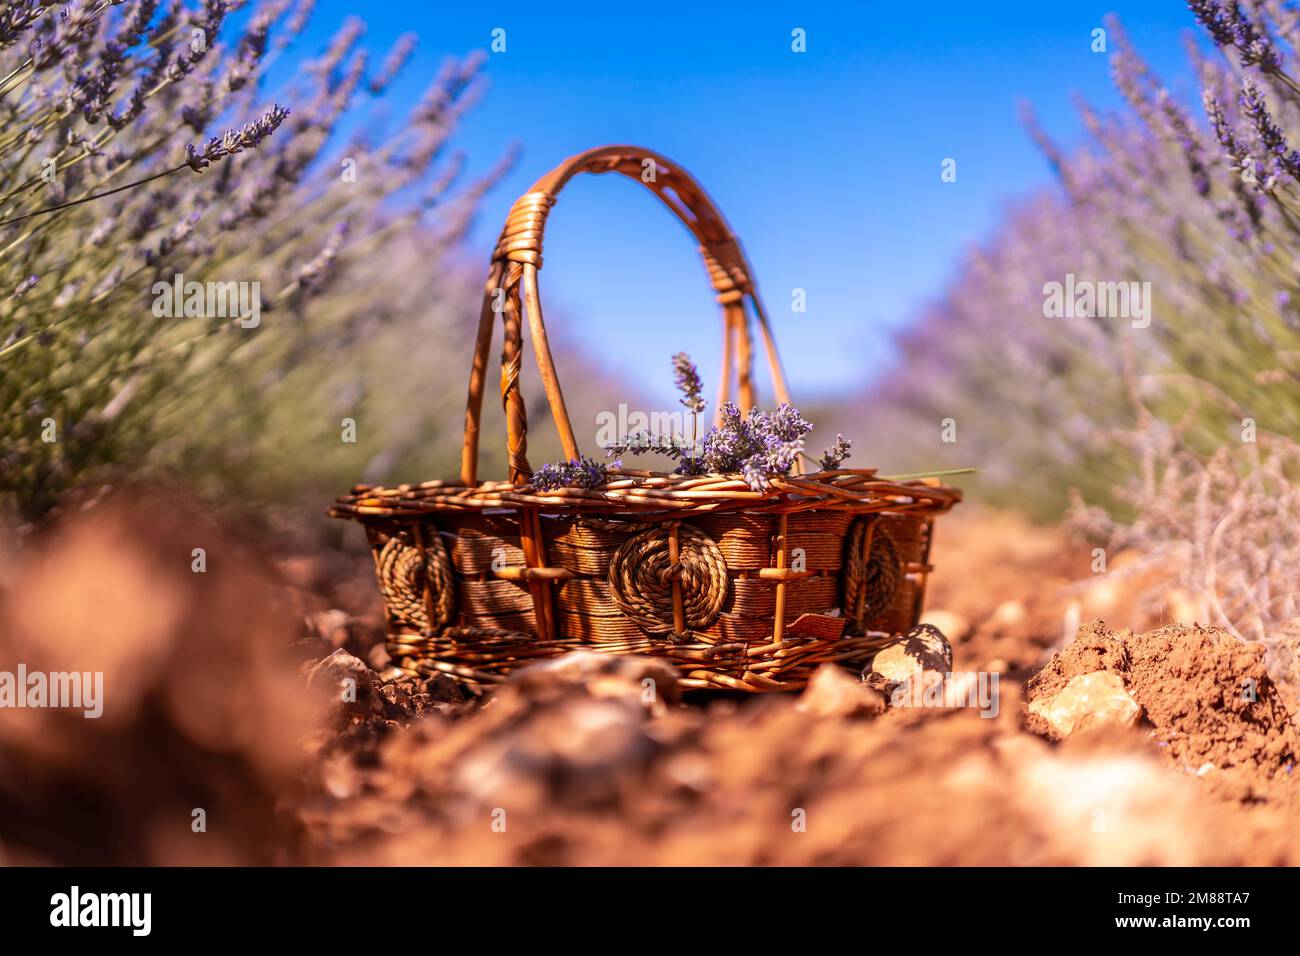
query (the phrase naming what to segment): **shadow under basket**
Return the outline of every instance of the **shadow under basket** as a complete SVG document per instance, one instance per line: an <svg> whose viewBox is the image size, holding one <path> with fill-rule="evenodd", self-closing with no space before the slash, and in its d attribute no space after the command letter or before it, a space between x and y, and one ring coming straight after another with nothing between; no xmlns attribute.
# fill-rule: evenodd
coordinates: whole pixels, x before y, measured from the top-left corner
<svg viewBox="0 0 1300 956"><path fill-rule="evenodd" d="M650 188L695 234L724 314L724 343L718 407L734 393L742 412L754 405L749 303L763 339L778 402L790 401L774 343L740 246L712 202L681 168L649 150L621 146L596 149L572 158L541 179L515 204L492 259L471 370L460 479L390 487L358 485L329 511L365 524L386 606L390 654L397 666L417 674L445 673L470 683L499 684L511 669L577 649L656 656L675 663L685 688L762 692L798 690L825 661L860 668L880 647L918 622L929 572L934 518L960 500L960 492L932 480L900 481L878 478L874 469L839 469L775 477L759 492L737 475L682 475L613 468L603 487L540 490L533 486L526 454L527 419L519 386L525 312L541 378L567 457L579 457L547 340L537 283L545 218L562 186L578 172L618 172ZM478 429L493 329L503 327L502 394L507 423L511 481L477 481Z"/></svg>

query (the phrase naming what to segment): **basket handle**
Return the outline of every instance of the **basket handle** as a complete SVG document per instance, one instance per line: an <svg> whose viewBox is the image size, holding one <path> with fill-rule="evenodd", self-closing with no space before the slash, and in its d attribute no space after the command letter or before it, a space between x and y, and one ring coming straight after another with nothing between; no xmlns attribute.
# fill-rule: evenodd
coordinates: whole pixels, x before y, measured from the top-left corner
<svg viewBox="0 0 1300 956"><path fill-rule="evenodd" d="M604 146L573 156L539 179L512 207L493 254L482 305L469 383L460 478L467 487L477 485L479 423L495 316L501 314L504 336L502 356L501 390L506 419L511 482L528 482L532 473L526 457L527 415L518 379L522 361L522 315L526 310L539 372L566 457L580 456L549 347L541 309L537 275L542 263L542 242L546 218L564 184L579 173L617 172L644 184L682 221L700 243L700 251L723 312L724 345L715 422L722 404L731 398L731 369L735 366L738 403L744 412L753 406L752 347L744 301L748 298L757 317L778 402L789 402L789 394L767 317L757 296L749 264L724 218L698 183L678 165L647 149L629 146Z"/></svg>

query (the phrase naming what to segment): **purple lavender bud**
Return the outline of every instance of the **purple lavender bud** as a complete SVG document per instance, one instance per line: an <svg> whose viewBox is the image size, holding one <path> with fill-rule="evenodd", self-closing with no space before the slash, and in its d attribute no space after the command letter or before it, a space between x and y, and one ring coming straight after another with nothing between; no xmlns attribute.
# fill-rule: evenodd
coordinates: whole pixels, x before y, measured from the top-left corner
<svg viewBox="0 0 1300 956"><path fill-rule="evenodd" d="M335 226L320 253L298 271L298 281L305 286L319 286L333 270L337 258L349 231L348 223L344 221Z"/></svg>
<svg viewBox="0 0 1300 956"><path fill-rule="evenodd" d="M19 35L28 28L47 12L48 4L42 0L18 0L6 4L0 11L0 50L16 43Z"/></svg>
<svg viewBox="0 0 1300 956"><path fill-rule="evenodd" d="M247 32L241 37L235 61L226 78L226 86L231 91L236 91L244 87L252 79L266 52L268 37L272 19L267 13L261 12L250 22Z"/></svg>
<svg viewBox="0 0 1300 956"><path fill-rule="evenodd" d="M833 470L839 468L843 461L850 457L851 441L847 439L841 434L837 434L834 445L823 453L820 459L820 465L823 470Z"/></svg>
<svg viewBox="0 0 1300 956"><path fill-rule="evenodd" d="M314 10L316 0L299 0L299 4L290 18L286 23L285 29L287 34L287 38L291 38L301 32L306 26Z"/></svg>
<svg viewBox="0 0 1300 956"><path fill-rule="evenodd" d="M1280 55L1267 34L1255 25L1237 0L1189 0L1188 6L1199 22L1207 29L1215 43L1221 47L1235 47L1238 51L1243 65L1256 65L1266 72L1277 72L1281 66Z"/></svg>
<svg viewBox="0 0 1300 956"><path fill-rule="evenodd" d="M212 137L200 152L192 145L186 146L186 164L197 173L223 158L256 147L276 130L290 114L290 110L276 104L261 117L238 130L229 130L220 138Z"/></svg>
<svg viewBox="0 0 1300 956"><path fill-rule="evenodd" d="M1230 0L1224 8L1233 29L1233 41L1239 51L1243 65L1257 65L1266 72L1273 72L1280 69L1281 62L1279 54L1266 34L1259 31L1236 0Z"/></svg>
<svg viewBox="0 0 1300 956"><path fill-rule="evenodd" d="M11 298L15 299L19 299L23 297L33 288L37 285L40 280L39 275L30 275L17 285L11 294Z"/></svg>
<svg viewBox="0 0 1300 956"><path fill-rule="evenodd" d="M589 489L598 489L608 483L608 466L584 455L579 458L563 462L543 464L534 474L531 483L535 490L550 491L565 487L577 487Z"/></svg>
<svg viewBox="0 0 1300 956"><path fill-rule="evenodd" d="M1234 45L1235 38L1232 25L1228 20L1218 0L1189 0L1188 7L1197 19L1208 31L1217 45L1225 47Z"/></svg>
<svg viewBox="0 0 1300 956"><path fill-rule="evenodd" d="M695 364L691 362L689 355L683 351L673 355L672 361L676 386L683 395L680 403L690 411L697 413L703 410L707 404L702 397L702 383Z"/></svg>
<svg viewBox="0 0 1300 956"><path fill-rule="evenodd" d="M1189 120L1167 91L1162 89L1159 95L1159 103L1162 111L1180 146L1195 188L1199 195L1206 196L1210 193L1210 180L1204 161L1201 141Z"/></svg>
<svg viewBox="0 0 1300 956"><path fill-rule="evenodd" d="M417 34L407 33L400 37L389 54L382 63L378 72L368 85L370 93L377 96L382 94L406 65L415 49L418 39Z"/></svg>
<svg viewBox="0 0 1300 956"><path fill-rule="evenodd" d="M560 465L553 463L545 463L532 475L532 484L537 490L549 491L563 486L566 482Z"/></svg>
<svg viewBox="0 0 1300 956"><path fill-rule="evenodd" d="M1245 77L1239 102L1244 116L1251 120L1264 146L1286 172L1294 179L1300 180L1300 153L1291 149L1285 135L1273 119L1268 109L1263 93L1250 77Z"/></svg>
<svg viewBox="0 0 1300 956"><path fill-rule="evenodd" d="M745 481L754 492L765 492L770 486L761 457L754 456L741 463L740 470Z"/></svg>
<svg viewBox="0 0 1300 956"><path fill-rule="evenodd" d="M117 36L117 41L125 47L132 46L143 38L158 7L158 0L136 0L132 10Z"/></svg>

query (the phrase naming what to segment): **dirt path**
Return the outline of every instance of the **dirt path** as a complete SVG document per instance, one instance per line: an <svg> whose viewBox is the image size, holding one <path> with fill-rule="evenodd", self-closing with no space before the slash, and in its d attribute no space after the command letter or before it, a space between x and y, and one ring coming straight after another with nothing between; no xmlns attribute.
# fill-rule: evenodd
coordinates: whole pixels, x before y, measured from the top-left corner
<svg viewBox="0 0 1300 956"><path fill-rule="evenodd" d="M579 654L531 670L483 702L446 679L417 686L382 683L363 661L376 638L373 597L362 566L297 560L279 569L299 587L280 586L235 543L173 516L116 513L82 516L36 555L0 571L0 652L33 665L60 663L71 632L99 650L92 665L105 671L114 707L98 722L49 711L0 711L0 743L16 772L0 778L0 860L152 863L257 862L509 864L1300 864L1295 731L1255 649L1208 628L1169 627L1133 636L1125 625L1150 626L1121 575L1090 575L1090 552L1054 530L1034 529L1013 516L968 510L941 527L929 605L954 642L956 670L998 674L997 708L897 706L844 671L827 671L804 695L680 702L670 671L652 661ZM1137 720L1060 733L1061 699L1085 699ZM195 539L207 542L209 570L195 576L185 560ZM40 825L73 799L84 827ZM315 636L285 641L303 615L312 619ZM356 701L338 701L342 677L356 681ZM206 809L207 830L191 829L194 808ZM356 653L319 661L337 646ZM1081 636L1060 651L1077 621Z"/></svg>
<svg viewBox="0 0 1300 956"><path fill-rule="evenodd" d="M641 663L595 658L537 674L502 693L483 711L423 722L377 745L366 768L345 752L327 758L335 793L305 809L313 846L337 861L654 864L1260 864L1297 862L1293 735L1285 709L1263 670L1259 652L1217 632L1173 627L1137 637L1085 623L1079 640L1054 657L1080 623L1099 615L1116 624L1154 625L1121 576L1092 575L1092 552L1056 530L1032 527L1014 515L974 511L944 524L930 598L931 620L952 630L956 669L999 673L1000 713L987 719L971 708L888 708L852 679L822 681L802 697L725 700L685 708L639 698L644 677L664 675ZM1097 670L1098 643L1109 646L1112 668L1146 715L1135 728L1101 728L1057 742L1024 711L1025 680L1052 661L1029 694L1046 697L1074 677ZM1246 678L1256 682L1258 701L1238 703L1233 694Z"/></svg>

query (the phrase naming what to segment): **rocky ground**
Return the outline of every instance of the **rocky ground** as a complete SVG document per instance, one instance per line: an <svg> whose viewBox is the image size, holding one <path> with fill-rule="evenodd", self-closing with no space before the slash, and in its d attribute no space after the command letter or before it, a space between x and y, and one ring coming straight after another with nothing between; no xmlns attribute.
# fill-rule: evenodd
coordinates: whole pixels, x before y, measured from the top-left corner
<svg viewBox="0 0 1300 956"><path fill-rule="evenodd" d="M444 678L416 683L387 680L378 605L364 555L269 561L189 516L109 504L71 520L36 550L0 560L0 660L106 672L106 708L99 721L50 710L0 710L0 857L11 862L455 864L1300 864L1297 740L1289 699L1268 679L1260 651L1219 630L1170 621L1186 602L1137 600L1152 584L1129 556L1113 556L1108 573L1093 574L1091 551L1055 530L1030 527L1014 516L968 509L941 522L927 619L952 639L955 672L998 674L997 714L977 703L978 675L956 680L934 698L911 707L897 689L901 656L870 679L826 668L803 695L683 697L669 668L655 661L581 654L534 667L488 696ZM201 540L208 569L194 574L190 555ZM346 678L356 683L355 700L339 700Z"/></svg>

